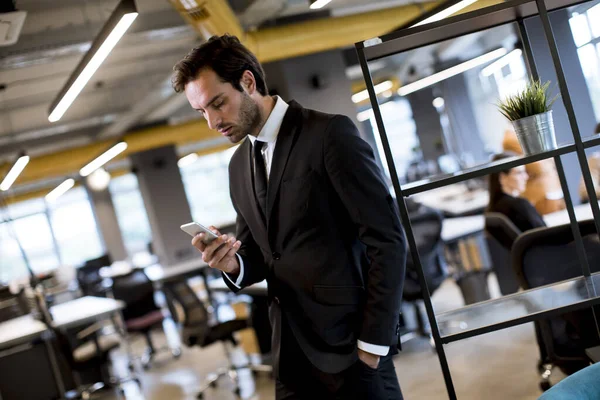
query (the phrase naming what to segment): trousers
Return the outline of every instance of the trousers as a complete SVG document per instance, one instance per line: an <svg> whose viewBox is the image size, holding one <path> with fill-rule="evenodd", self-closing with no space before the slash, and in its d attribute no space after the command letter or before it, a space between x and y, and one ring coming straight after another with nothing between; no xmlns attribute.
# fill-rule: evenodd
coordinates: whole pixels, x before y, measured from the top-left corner
<svg viewBox="0 0 600 400"><path fill-rule="evenodd" d="M377 369L372 369L359 359L346 370L332 374L321 371L312 365L296 341L292 332L289 331L289 327L283 327L282 334L286 336L282 343L279 365L279 373L276 380L276 400L373 400L404 400L401 391L393 362L392 355L388 355L381 358Z"/></svg>

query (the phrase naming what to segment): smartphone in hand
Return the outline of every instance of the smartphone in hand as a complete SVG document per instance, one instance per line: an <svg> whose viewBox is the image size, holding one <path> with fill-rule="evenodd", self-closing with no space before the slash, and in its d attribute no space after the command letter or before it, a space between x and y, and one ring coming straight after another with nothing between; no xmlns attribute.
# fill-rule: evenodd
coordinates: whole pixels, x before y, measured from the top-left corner
<svg viewBox="0 0 600 400"><path fill-rule="evenodd" d="M200 233L205 233L205 237L202 242L206 245L209 245L213 241L219 237L216 234L207 228L200 224L195 222L191 222L183 225L182 224L180 228L191 236L194 237Z"/></svg>

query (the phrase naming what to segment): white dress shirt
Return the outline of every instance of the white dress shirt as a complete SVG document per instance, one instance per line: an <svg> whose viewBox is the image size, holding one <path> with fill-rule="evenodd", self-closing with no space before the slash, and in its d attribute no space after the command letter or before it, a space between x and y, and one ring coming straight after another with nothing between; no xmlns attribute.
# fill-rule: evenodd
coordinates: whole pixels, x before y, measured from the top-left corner
<svg viewBox="0 0 600 400"><path fill-rule="evenodd" d="M276 95L276 103L266 122L257 137L250 135L246 136L254 146L255 141L260 141L265 142L261 150L262 155L265 162L267 181L268 183L274 151L276 145L277 137L289 105L282 99ZM357 346L364 351L381 356L387 355L389 351L389 346L383 346L370 344L358 340ZM235 283L227 274L223 274L239 289L244 275L244 264L241 257L237 254L240 266L240 271Z"/></svg>

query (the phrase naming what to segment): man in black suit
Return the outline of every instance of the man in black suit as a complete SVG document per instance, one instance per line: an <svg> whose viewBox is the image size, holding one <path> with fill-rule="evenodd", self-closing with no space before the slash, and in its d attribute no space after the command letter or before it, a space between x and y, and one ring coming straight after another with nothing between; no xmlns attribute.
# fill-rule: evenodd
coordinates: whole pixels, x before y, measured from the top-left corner
<svg viewBox="0 0 600 400"><path fill-rule="evenodd" d="M231 199L237 213L237 238L219 234L219 238L207 246L202 233L191 241L211 267L221 270L226 283L234 291L265 279L268 283L275 363L277 399L402 399L401 393L391 357L398 345L400 306L405 269L406 243L395 205L368 144L360 138L356 128L349 118L306 109L293 101L288 104L278 97L268 95L263 69L255 57L233 36L214 37L191 52L174 67L173 87L177 92L184 92L193 108L203 113L211 129L216 129L233 143L242 142L231 159L229 170Z"/></svg>

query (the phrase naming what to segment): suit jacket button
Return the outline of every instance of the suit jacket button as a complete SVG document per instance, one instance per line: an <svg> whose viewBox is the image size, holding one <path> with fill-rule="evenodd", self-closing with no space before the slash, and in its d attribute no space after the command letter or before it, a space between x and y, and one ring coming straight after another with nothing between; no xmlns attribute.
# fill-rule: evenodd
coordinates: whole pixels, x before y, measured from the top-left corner
<svg viewBox="0 0 600 400"><path fill-rule="evenodd" d="M273 259L275 260L279 260L281 258L281 254L277 252L274 252L272 255Z"/></svg>

